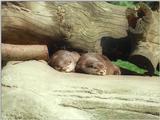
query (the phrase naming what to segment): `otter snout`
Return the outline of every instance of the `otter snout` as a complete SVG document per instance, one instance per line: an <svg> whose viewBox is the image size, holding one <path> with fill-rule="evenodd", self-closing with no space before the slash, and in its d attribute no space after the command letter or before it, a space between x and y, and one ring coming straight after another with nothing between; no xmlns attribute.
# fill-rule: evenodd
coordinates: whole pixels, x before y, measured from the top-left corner
<svg viewBox="0 0 160 120"><path fill-rule="evenodd" d="M54 68L59 71L64 72L69 72L74 71L75 67L75 64L72 63L66 66L55 66Z"/></svg>
<svg viewBox="0 0 160 120"><path fill-rule="evenodd" d="M106 75L106 70L101 70L96 73L99 75Z"/></svg>

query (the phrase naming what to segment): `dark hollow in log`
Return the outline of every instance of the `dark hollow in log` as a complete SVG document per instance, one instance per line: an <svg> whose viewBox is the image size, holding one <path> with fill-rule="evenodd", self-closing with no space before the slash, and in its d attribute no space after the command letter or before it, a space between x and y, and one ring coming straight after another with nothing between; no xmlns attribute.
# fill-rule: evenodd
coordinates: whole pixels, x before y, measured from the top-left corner
<svg viewBox="0 0 160 120"><path fill-rule="evenodd" d="M131 52L132 44L131 39L128 38L130 37L126 37L117 39L109 37L104 37L101 39L102 53L105 55L110 58L110 59L116 61L114 60L120 59L127 60Z"/></svg>
<svg viewBox="0 0 160 120"><path fill-rule="evenodd" d="M129 32L132 34L133 38L130 37L132 42L132 50L130 55L129 60L140 67L141 67L148 70L148 75L153 75L155 71L157 65L159 61L159 58L157 57L159 53L159 45L160 45L158 41L160 36L158 34L160 33L158 33L160 25L158 24L160 19L159 18L159 12L154 12L145 4L140 2L139 7L137 10L131 9L127 9L126 14L128 19L129 27ZM135 39L135 43L134 41Z"/></svg>

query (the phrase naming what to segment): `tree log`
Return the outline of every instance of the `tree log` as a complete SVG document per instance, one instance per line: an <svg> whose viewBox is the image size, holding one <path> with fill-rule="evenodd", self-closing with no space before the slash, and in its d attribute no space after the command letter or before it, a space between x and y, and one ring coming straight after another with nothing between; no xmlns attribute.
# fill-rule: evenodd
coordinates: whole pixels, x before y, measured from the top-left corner
<svg viewBox="0 0 160 120"><path fill-rule="evenodd" d="M19 45L3 44L3 42L1 47L2 56L2 60L7 61L16 61L31 60L35 59L36 60L44 60L48 61L49 56L48 53L48 49L46 45Z"/></svg>
<svg viewBox="0 0 160 120"><path fill-rule="evenodd" d="M126 17L124 8L112 5L105 2L46 2L18 2L20 5L16 5L8 1L7 4L2 6L2 29L3 35L2 42L12 43L19 44L17 43L26 44L42 44L44 43L55 44L55 41L63 40L69 42L72 47L82 49L86 51L97 51L101 52L100 39L104 36L110 36L114 38L119 38L127 36L127 29L128 25Z"/></svg>
<svg viewBox="0 0 160 120"><path fill-rule="evenodd" d="M50 52L52 52L63 47L72 48L86 52L97 52L102 53L101 40L102 37L121 38L128 36L127 31L128 30L134 34L135 39L138 33L134 33L134 29L128 29L128 22L126 14L126 8L113 5L106 2L49 2L2 2L2 42L6 43L21 44L47 44L49 48ZM151 16L152 22L141 27L143 32L140 32L143 34L143 38L138 38L140 42L139 46L135 49L138 51L143 51L142 53L133 51L131 55L131 60L133 55L138 55L142 56L149 61L149 65L148 62L144 62L143 66L152 66L150 67L146 67L152 74L157 65L160 58L155 59L154 60L155 56L159 56L160 52L159 47L159 39L160 35L158 33L160 27L159 20L160 15L158 11L153 12L149 9ZM137 43L134 39L132 43ZM152 53L148 55L144 53ZM145 21L145 18L140 21ZM147 34L143 33L147 31ZM137 61L133 60L135 63Z"/></svg>
<svg viewBox="0 0 160 120"><path fill-rule="evenodd" d="M132 34L134 34L134 37L131 39L134 39L132 43L133 45L136 44L133 49L129 59L132 62L143 68L148 70L148 74L150 75L154 74L154 70L155 70L160 60L159 56L160 52L159 47L160 49L159 37L160 39L159 32L159 27L160 29L159 21L160 16L159 12L155 11L151 11L151 9L145 4L141 3L140 6L140 8L136 11L138 16L139 17L133 17L135 13L134 14L135 9L134 11L133 9L131 14L127 16L130 17L129 22L129 29ZM135 42L136 41L138 42Z"/></svg>

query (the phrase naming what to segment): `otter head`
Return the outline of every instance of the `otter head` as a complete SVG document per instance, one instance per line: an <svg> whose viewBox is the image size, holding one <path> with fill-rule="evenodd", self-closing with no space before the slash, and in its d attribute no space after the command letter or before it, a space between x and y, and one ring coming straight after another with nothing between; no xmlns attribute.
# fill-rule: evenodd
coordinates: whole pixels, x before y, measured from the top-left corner
<svg viewBox="0 0 160 120"><path fill-rule="evenodd" d="M64 50L60 50L58 51L54 54L52 56L49 62L50 65L55 69L59 71L68 72L74 71L75 70L76 62L77 62L79 57L77 52L77 57L74 58L74 57L76 53L72 54L74 53Z"/></svg>
<svg viewBox="0 0 160 120"><path fill-rule="evenodd" d="M88 68L90 73L92 74L101 75L106 75L106 71L105 64L102 63L102 62L94 61L96 62L89 63L85 66Z"/></svg>
<svg viewBox="0 0 160 120"><path fill-rule="evenodd" d="M54 65L53 65L56 70L65 72L69 72L74 71L75 65L75 64L72 58L70 59L66 58L68 59L64 58L62 59L61 59L57 60L59 59L55 60Z"/></svg>

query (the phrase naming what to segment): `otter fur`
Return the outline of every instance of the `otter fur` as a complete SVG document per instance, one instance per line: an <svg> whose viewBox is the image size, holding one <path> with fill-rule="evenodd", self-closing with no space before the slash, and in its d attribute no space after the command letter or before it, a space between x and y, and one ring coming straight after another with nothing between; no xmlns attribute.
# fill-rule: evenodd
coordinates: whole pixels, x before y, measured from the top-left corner
<svg viewBox="0 0 160 120"><path fill-rule="evenodd" d="M121 72L118 66L115 65L111 63L111 61L105 56L95 53L86 53L82 55L79 60L76 67L76 71L78 72L90 74L99 75L120 75L121 73Z"/></svg>
<svg viewBox="0 0 160 120"><path fill-rule="evenodd" d="M79 60L80 56L77 52L72 52L65 50L60 50L56 52L55 52L51 57L49 61L49 65L55 69L59 71L67 72L71 72L74 71L78 60Z"/></svg>

